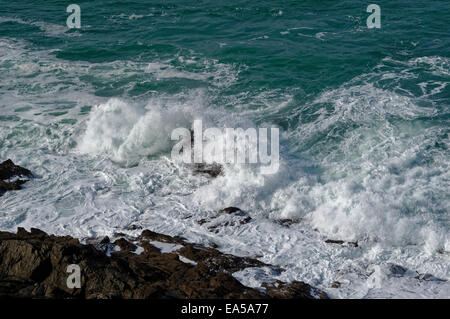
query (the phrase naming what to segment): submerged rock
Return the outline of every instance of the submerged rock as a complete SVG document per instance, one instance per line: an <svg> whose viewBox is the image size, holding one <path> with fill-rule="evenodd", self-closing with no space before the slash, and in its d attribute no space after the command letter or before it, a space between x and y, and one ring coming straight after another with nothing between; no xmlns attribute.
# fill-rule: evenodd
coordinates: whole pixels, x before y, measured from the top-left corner
<svg viewBox="0 0 450 319"><path fill-rule="evenodd" d="M286 227L288 228L293 225L296 224L300 223L303 220L300 218L295 219L291 219L287 218L289 219L279 219L275 220L276 223L284 227Z"/></svg>
<svg viewBox="0 0 450 319"><path fill-rule="evenodd" d="M20 227L16 234L0 231L0 297L51 298L80 298L84 299L101 298L261 298L328 298L324 293L302 282L285 283L279 282L265 286L265 290L249 288L244 286L232 276L233 272L244 268L265 265L257 260L224 254L215 249L188 243L179 237L172 237L145 230L132 244L131 239L122 238L115 240L113 244L109 240L98 241L99 245L115 245L114 249L109 256L92 244L82 244L76 239L69 236L61 237L49 235L37 229L32 229L28 232ZM69 274L66 267L73 264L79 265L81 272L81 288L68 288L67 281ZM166 254L156 247L156 243L168 245L172 244L177 249ZM140 253L133 253L134 249ZM182 260L193 261L187 263Z"/></svg>
<svg viewBox="0 0 450 319"><path fill-rule="evenodd" d="M446 282L447 280L439 278L436 277L432 275L427 273L428 274L418 274L415 278L419 280L420 281L433 281L442 282Z"/></svg>
<svg viewBox="0 0 450 319"><path fill-rule="evenodd" d="M210 216L206 218L202 218L196 222L200 225L206 224L207 229L211 232L217 233L221 231L226 231L226 227L237 227L247 224L253 220L247 213L236 207L228 207L218 211L217 213Z"/></svg>

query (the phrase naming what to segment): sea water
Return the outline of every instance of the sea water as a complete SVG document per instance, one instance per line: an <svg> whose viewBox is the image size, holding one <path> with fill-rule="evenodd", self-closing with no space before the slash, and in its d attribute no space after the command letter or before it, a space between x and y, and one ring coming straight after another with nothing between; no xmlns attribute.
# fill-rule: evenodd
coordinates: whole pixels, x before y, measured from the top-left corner
<svg viewBox="0 0 450 319"><path fill-rule="evenodd" d="M15 231L17 227L37 227L51 233L82 238L109 235L132 224L204 244L216 243L223 252L254 257L287 270L280 273L271 268L249 268L233 275L244 283L257 288L264 280L302 280L326 291L333 298L428 298L450 298L450 207L450 116L450 1L381 1L381 28L367 28L366 1L225 1L77 1L81 9L81 28L68 29L66 3L59 1L0 1L0 160L9 159L32 170L36 177L17 192L8 192L0 198L0 230ZM250 165L226 165L223 175L214 179L193 173L191 168L172 161L170 133L177 127L188 127L198 118L207 127L276 127L280 129L280 168L276 174L264 175ZM214 232L197 222L228 206L239 206L253 218L249 224L217 227ZM359 246L324 243L327 239L357 242ZM279 221L288 219L296 221L288 227Z"/></svg>

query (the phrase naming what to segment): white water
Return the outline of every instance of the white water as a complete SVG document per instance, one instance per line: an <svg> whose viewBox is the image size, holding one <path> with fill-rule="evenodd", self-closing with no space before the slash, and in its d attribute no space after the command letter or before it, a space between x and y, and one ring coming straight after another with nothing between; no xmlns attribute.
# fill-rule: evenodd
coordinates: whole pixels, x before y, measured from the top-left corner
<svg viewBox="0 0 450 319"><path fill-rule="evenodd" d="M234 275L248 285L257 286L262 280L302 280L323 289L333 297L371 298L384 297L450 297L449 282L416 279L418 273L429 273L438 278L450 280L449 201L449 168L448 145L440 152L427 149L446 131L419 120L434 113L432 106L419 106L417 99L398 93L402 87L382 88L374 86L379 76L400 78L409 72L386 71L383 63L378 70L320 95L298 113L302 122L297 129L285 132L282 137L281 167L277 175L263 176L256 167L226 166L225 175L213 180L193 174L191 169L169 159L171 144L169 134L176 127L188 127L194 119L202 118L206 125L221 127L252 127L252 112L243 107L233 112L211 104L211 92L195 89L169 96L156 94L136 101L126 95L120 98L98 98L90 84L82 80L83 74L108 79L139 74L155 79L176 77L210 82L216 87L229 86L240 73L231 66L211 62L199 73L186 72L169 65L170 61L159 61L152 65L124 62L98 64L66 62L55 58L51 52L36 51L19 42L0 40L0 61L2 90L0 132L0 159L10 158L33 171L36 176L22 191L6 193L0 200L0 229L14 231L18 226L40 228L50 233L80 237L109 235L132 224L170 235L179 235L200 243L214 242L225 252L254 257L287 269L280 274L268 269L249 269ZM217 210L228 206L238 206L250 214L252 221L246 225L220 226L215 234L196 221L213 217ZM429 65L430 72L448 73L448 65L441 58L426 57L410 62L412 68L418 63ZM291 96L282 96L275 106L269 94L256 97L267 100L268 114L282 110L291 102ZM423 99L442 90L442 86L426 82L423 86ZM358 248L324 243L328 238L359 242ZM311 144L309 162L291 152ZM287 228L274 221L283 218L301 218L301 222ZM404 274L393 273L391 263L408 268ZM316 113L315 121L304 118L309 109ZM334 281L341 282L341 288L330 288ZM91 111L82 111L85 106L92 106ZM196 62L192 56L182 59Z"/></svg>

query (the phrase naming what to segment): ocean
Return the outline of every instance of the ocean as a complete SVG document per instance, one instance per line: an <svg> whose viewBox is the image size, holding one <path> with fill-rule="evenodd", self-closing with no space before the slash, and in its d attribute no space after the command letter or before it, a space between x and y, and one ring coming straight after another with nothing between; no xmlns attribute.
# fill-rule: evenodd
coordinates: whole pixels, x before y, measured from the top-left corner
<svg viewBox="0 0 450 319"><path fill-rule="evenodd" d="M450 27L450 1L379 1L381 28L367 28L367 1L143 1L75 1L82 8L80 29L66 26L68 1L0 1L0 160L10 159L34 172L35 176L21 191L5 193L0 199L0 230L15 231L18 227L39 228L53 234L82 238L107 236L133 225L204 244L215 243L222 252L253 257L286 270L280 273L270 268L249 268L233 275L247 286L259 287L263 281L302 280L327 292L331 298L450 298ZM223 175L214 178L194 173L189 166L171 160L171 132L178 127L189 127L195 119L201 119L205 127L278 127L280 132L280 169L274 174L264 175L252 165L225 165ZM215 220L216 211L233 205L249 213L252 222L242 224ZM324 242L329 239L344 241L343 245Z"/></svg>

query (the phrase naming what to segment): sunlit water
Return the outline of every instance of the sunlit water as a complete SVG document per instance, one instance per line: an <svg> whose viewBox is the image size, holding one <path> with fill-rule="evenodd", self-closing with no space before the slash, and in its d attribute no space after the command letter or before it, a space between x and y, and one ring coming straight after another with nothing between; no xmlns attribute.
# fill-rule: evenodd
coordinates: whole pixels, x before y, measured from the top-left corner
<svg viewBox="0 0 450 319"><path fill-rule="evenodd" d="M247 285L257 285L263 280L302 280L325 290L332 297L372 298L381 297L450 297L449 282L417 280L418 274L430 273L437 278L450 280L449 194L450 48L450 1L385 1L381 2L382 28L369 30L366 25L366 1L288 1L278 5L263 1L208 2L104 1L79 1L82 11L81 29L67 30L66 4L60 1L0 1L0 160L9 159L32 170L36 176L22 191L6 193L0 200L0 229L14 231L18 226L40 228L52 233L84 237L110 235L132 224L206 244L214 241L225 252L254 257L287 269L281 275L268 269L249 269L235 275ZM261 175L254 166L226 166L224 175L213 180L193 173L190 168L170 160L170 132L177 127L189 127L194 119L202 119L206 127L279 127L281 167L276 175ZM216 234L196 221L213 216L217 209L236 205L249 213L253 220L249 224L219 227ZM359 242L358 248L324 243L328 239ZM277 223L281 219L300 220L288 228ZM401 275L392 270L392 263L409 269ZM341 282L340 288L331 288L334 281Z"/></svg>

